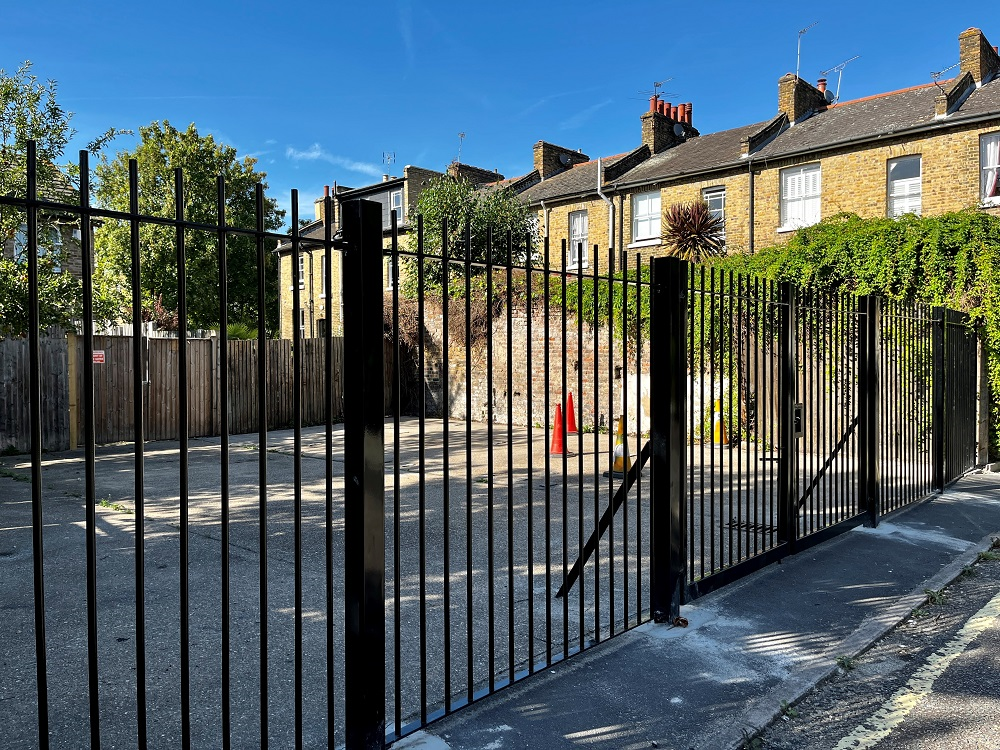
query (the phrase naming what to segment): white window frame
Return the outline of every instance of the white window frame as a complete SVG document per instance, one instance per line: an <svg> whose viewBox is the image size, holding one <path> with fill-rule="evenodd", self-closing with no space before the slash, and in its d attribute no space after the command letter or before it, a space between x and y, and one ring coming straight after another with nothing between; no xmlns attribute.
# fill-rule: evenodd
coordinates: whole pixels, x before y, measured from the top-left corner
<svg viewBox="0 0 1000 750"><path fill-rule="evenodd" d="M722 223L720 230L720 237L724 245L725 243L726 234L725 223L726 191L725 186L717 186L709 188L702 189L702 199L709 207L711 214L721 219Z"/></svg>
<svg viewBox="0 0 1000 750"><path fill-rule="evenodd" d="M991 133L980 136L980 196L983 205L1000 205L1000 131Z"/></svg>
<svg viewBox="0 0 1000 750"><path fill-rule="evenodd" d="M300 290L305 288L305 253L300 252L298 256L298 284Z"/></svg>
<svg viewBox="0 0 1000 750"><path fill-rule="evenodd" d="M326 296L326 289L325 285L326 281L326 267L329 262L329 255L325 252L321 257L321 291L319 297L324 300Z"/></svg>
<svg viewBox="0 0 1000 750"><path fill-rule="evenodd" d="M920 216L922 211L922 155L912 155L887 160L887 214L889 218L898 218L908 213ZM900 165L906 162L912 162L915 160L917 164L917 177L892 179L892 170L895 165Z"/></svg>
<svg viewBox="0 0 1000 750"><path fill-rule="evenodd" d="M567 252L567 261L566 270L574 270L588 267L588 249L589 219L587 210L571 211L568 216L569 232L569 246ZM581 220L583 232L580 231L580 224ZM577 223L574 228L574 219Z"/></svg>
<svg viewBox="0 0 1000 750"><path fill-rule="evenodd" d="M305 309L300 307L300 318L299 327L301 338L305 339Z"/></svg>
<svg viewBox="0 0 1000 750"><path fill-rule="evenodd" d="M48 254L54 254L56 258L52 268L53 273L62 273L61 259L63 247L63 240L61 231L58 225L53 224L39 227L39 234L37 242L38 259L42 258ZM27 262L27 224L21 224L15 233L13 248L13 258L18 264Z"/></svg>
<svg viewBox="0 0 1000 750"><path fill-rule="evenodd" d="M385 288L388 292L395 288L395 282L393 270L393 259L391 255L387 255L385 258L385 272L386 284Z"/></svg>
<svg viewBox="0 0 1000 750"><path fill-rule="evenodd" d="M780 224L778 231L792 231L818 223L821 218L822 172L819 162L781 169L779 174Z"/></svg>
<svg viewBox="0 0 1000 750"><path fill-rule="evenodd" d="M395 209L397 212L397 220L398 224L402 224L405 217L405 214L403 200L403 193L402 189L390 191L389 200L389 206L390 212ZM391 221L391 214L390 216L390 223Z"/></svg>
<svg viewBox="0 0 1000 750"><path fill-rule="evenodd" d="M658 244L660 240L661 196L659 191L652 191L632 196L631 206L632 210L632 242L628 247L639 247Z"/></svg>

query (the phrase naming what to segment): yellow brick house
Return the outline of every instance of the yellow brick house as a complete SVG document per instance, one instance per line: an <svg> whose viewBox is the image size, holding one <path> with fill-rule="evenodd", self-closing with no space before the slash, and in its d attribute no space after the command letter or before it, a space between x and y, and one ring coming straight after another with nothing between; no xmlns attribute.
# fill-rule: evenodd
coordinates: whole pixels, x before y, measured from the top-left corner
<svg viewBox="0 0 1000 750"><path fill-rule="evenodd" d="M602 271L620 266L627 253L630 267L637 253L647 256L667 252L660 240L661 213L672 204L703 200L724 222L725 243L730 252L749 251L781 242L797 229L844 211L866 216L898 216L905 213L936 214L972 207L1000 215L1000 57L980 30L972 28L959 35L959 74L953 79L844 102L835 101L822 78L814 86L789 73L778 81L778 112L772 119L702 136L693 124L691 103L673 105L654 96L641 119L641 145L628 153L592 160L580 153L543 142L535 143L535 171L519 180L521 198L538 212L539 225L550 243L550 265L560 267L565 240L567 269L598 263Z"/></svg>

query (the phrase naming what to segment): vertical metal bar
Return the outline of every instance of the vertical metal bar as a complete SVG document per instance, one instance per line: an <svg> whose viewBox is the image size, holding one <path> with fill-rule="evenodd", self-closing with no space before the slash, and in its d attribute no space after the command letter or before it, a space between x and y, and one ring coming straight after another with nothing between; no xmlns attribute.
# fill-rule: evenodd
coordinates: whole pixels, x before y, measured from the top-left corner
<svg viewBox="0 0 1000 750"><path fill-rule="evenodd" d="M945 409L946 405L945 360L945 312L943 307L935 306L932 310L932 458L932 486L939 492L943 491L945 483Z"/></svg>
<svg viewBox="0 0 1000 750"><path fill-rule="evenodd" d="M687 434L687 357L686 346L688 262L670 258L654 258L651 263L650 314L650 380L661 386L650 389L650 429L652 446L650 504L650 606L653 620L658 623L668 622L679 615L686 580L685 515L687 499L685 455Z"/></svg>
<svg viewBox="0 0 1000 750"><path fill-rule="evenodd" d="M425 362L425 309L424 305L425 291L425 258L423 216L417 215L417 299L418 347L417 358L418 384L418 412L419 417L418 432L418 544L419 566L419 605L420 613L419 632L420 654L420 713L422 725L427 723L427 618L426 563L427 548L426 539L426 402L425 385L426 381ZM393 462L400 463L398 454ZM396 615L397 621L400 615L397 609ZM397 724L397 737L400 728ZM399 220L397 215L393 223Z"/></svg>
<svg viewBox="0 0 1000 750"><path fill-rule="evenodd" d="M609 260L607 305L608 347L608 455L609 467L613 467L614 453L614 437L616 433L616 412L614 406L614 382L614 303L616 292L613 257ZM613 510L608 528L608 598L609 632L611 636L615 635L616 616L615 575L615 516ZM613 509L614 485L614 471L608 470L608 507Z"/></svg>
<svg viewBox="0 0 1000 750"><path fill-rule="evenodd" d="M182 169L174 169L175 241L177 270L178 316L178 405L180 546L179 554L180 604L180 655L182 746L187 749L191 747L190 686L190 579L189 468L188 365L187 361L188 341L187 331L188 315L186 273L186 251L184 221L184 210L186 201Z"/></svg>
<svg viewBox="0 0 1000 750"><path fill-rule="evenodd" d="M484 325L486 333L486 350L487 408L487 569L488 621L487 625L488 659L488 689L490 693L495 692L495 652L496 648L495 605L495 539L494 532L495 516L493 419L494 421L493 356L493 254L494 250L493 227L488 225L486 235L486 321Z"/></svg>
<svg viewBox="0 0 1000 750"><path fill-rule="evenodd" d="M779 346L779 375L778 379L780 422L778 426L779 457L778 518L778 537L781 542L786 542L793 553L798 534L797 505L798 472L797 467L798 441L795 434L794 416L797 372L797 318L795 290L789 282L781 282L780 287L781 316Z"/></svg>
<svg viewBox="0 0 1000 750"><path fill-rule="evenodd" d="M81 258L83 299L83 338L84 346L83 369L84 384L83 393L85 472L88 651L88 673L89 715L91 750L97 750L101 747L100 722L100 708L97 589L96 508L96 485L95 468L96 452L93 347L93 250L90 202L89 153L82 149L79 153L80 195Z"/></svg>
<svg viewBox="0 0 1000 750"><path fill-rule="evenodd" d="M622 380L621 384L622 406L621 415L624 423L623 438L627 442L628 436L627 410L628 396L627 378L629 369L628 364L628 312L629 308L628 253L624 250L621 255L622 265L622 300L621 335L622 357ZM622 575L623 589L622 602L623 630L627 630L629 625L629 538L628 497L627 492L621 506L622 520ZM623 465L622 485L624 484L628 466Z"/></svg>
<svg viewBox="0 0 1000 750"><path fill-rule="evenodd" d="M293 495L294 623L294 729L295 745L297 749L303 747L303 605L302 540L302 467L301 463L302 431L302 373L304 338L301 293L302 280L298 276L301 248L299 228L298 190L291 190L292 227L293 349Z"/></svg>
<svg viewBox="0 0 1000 750"><path fill-rule="evenodd" d="M867 514L865 525L871 527L877 526L879 513L878 482L879 465L878 436L878 412L879 390L877 374L879 325L878 302L876 296L868 295L860 299L863 312L861 320L861 338L859 352L860 388L861 392L860 401L859 428L860 432L862 479L859 511Z"/></svg>
<svg viewBox="0 0 1000 750"><path fill-rule="evenodd" d="M706 442L711 440L711 433L710 424L707 436L705 422L706 404L705 395L706 357L711 358L711 350L705 346L705 332L706 318L711 315L711 307L706 308L706 296L710 300L711 290L706 290L705 277L705 266L703 265L698 269L700 282L699 315L700 328L697 352L700 354L699 372L701 397L700 402L700 446L699 467L700 471L699 494L699 536L698 571L692 571L692 575L697 575L703 577L707 574L705 563L705 490L706 484L705 469L706 465L705 456L705 448Z"/></svg>
<svg viewBox="0 0 1000 750"><path fill-rule="evenodd" d="M616 430L616 412L614 406L614 305L615 293L616 295L613 258L609 263L608 280L608 307L607 311L608 341L608 454L609 466L613 467L614 453L613 441ZM615 519L613 510L608 529L608 595L609 635L615 636L615 558L616 560L614 539ZM613 509L614 486L613 469L608 471L608 506Z"/></svg>
<svg viewBox="0 0 1000 750"><path fill-rule="evenodd" d="M382 210L378 203L358 200L343 204L344 230L345 312L355 318L344 325L345 359L353 364L345 369L344 440L345 484L345 672L346 695L345 716L346 742L347 748L383 748L385 744L385 642L384 455L383 334Z"/></svg>
<svg viewBox="0 0 1000 750"><path fill-rule="evenodd" d="M687 439L689 447L689 474L688 478L689 496L686 501L686 506L690 508L689 523L686 533L688 543L689 557L687 563L688 575L694 577L695 573L695 531L694 526L696 515L694 505L695 481L695 420L698 418L693 407L687 426L688 432ZM696 345L695 332L697 327L694 321L698 312L696 307L700 298L696 293L696 273L690 265L687 272L688 298L688 313L693 320L688 329L688 337L686 353L690 380L689 388L693 399L695 391L696 364L699 369L697 377L700 385L700 351ZM651 322L651 336L655 325ZM703 411L703 401L699 410ZM651 371L652 367L652 351L651 353Z"/></svg>
<svg viewBox="0 0 1000 750"><path fill-rule="evenodd" d="M513 683L515 676L515 608L514 585L514 522L513 503L514 499L513 422L513 295L513 282L512 271L513 249L512 233L509 229L506 234L506 305L507 341L506 365L507 435L507 547L508 629L508 684Z"/></svg>
<svg viewBox="0 0 1000 750"><path fill-rule="evenodd" d="M746 526L746 546L749 547L749 525L743 523L743 508L748 489L748 483L743 471L743 451L748 450L749 430L745 429L744 405L747 403L749 350L750 337L747 329L744 305L745 289L744 291L745 277L741 274L737 274L736 292L737 296L737 322L734 330L739 340L736 346L739 353L739 360L737 368L737 376L739 380L736 405L737 415L735 420L731 420L737 427L737 481L739 485L739 492L737 504L736 560L743 560L744 538L744 526Z"/></svg>
<svg viewBox="0 0 1000 750"><path fill-rule="evenodd" d="M269 705L268 676L269 670L268 625L267 512L267 420L269 403L267 398L268 344L266 329L267 251L265 247L264 226L264 196L262 183L256 183L255 188L255 236L257 259L257 296L258 300L257 375L258 450L258 486L259 606L260 640L259 644L260 718L260 747L264 750L268 747L269 731Z"/></svg>
<svg viewBox="0 0 1000 750"><path fill-rule="evenodd" d="M447 218L443 218L441 227L442 237L442 374L441 382L442 418L442 438L443 444L442 467L443 481L442 490L443 526L443 596L444 706L446 713L450 712L452 700L451 677L451 570L450 561L451 529L450 468L450 440L449 429L450 421L449 328L450 288L451 266L449 258L448 227Z"/></svg>
<svg viewBox="0 0 1000 750"><path fill-rule="evenodd" d="M45 625L43 532L42 460L41 381L38 245L37 167L35 142L29 140L27 158L27 228L28 258L30 393L32 529L33 555L34 609L36 667L36 683L39 748L49 748L48 690Z"/></svg>
<svg viewBox="0 0 1000 750"><path fill-rule="evenodd" d="M636 441L637 461L641 460L642 444L642 401L641 397L642 371L642 275L642 254L636 252L636 305L635 328L636 366ZM636 474L636 562L635 569L636 579L635 583L636 599L636 624L641 623L642 602L642 474L640 465ZM581 499L581 518L582 516L582 497Z"/></svg>
<svg viewBox="0 0 1000 750"><path fill-rule="evenodd" d="M549 446L545 446L544 460L545 514L545 615L546 667L552 663L551 548L551 459ZM550 297L551 273L549 240L546 236L544 247L543 326L545 346L544 353L544 409L546 426L550 417ZM563 256L565 256L565 240L563 246Z"/></svg>
<svg viewBox="0 0 1000 750"><path fill-rule="evenodd" d="M716 387L716 357L718 348L718 343L716 339L716 331L721 315L721 305L717 314L716 307L717 295L716 270L714 266L710 270L710 276L709 313L710 317L709 336L709 379L711 386L710 397L710 414L713 415L709 422L709 521L708 525L709 553L709 572L714 572L716 568L716 522L715 515L716 503L715 480L715 458L716 450L714 441L714 414Z"/></svg>
<svg viewBox="0 0 1000 750"><path fill-rule="evenodd" d="M758 546L758 537L764 542L764 535L758 533L760 520L760 507L766 491L761 474L761 425L766 403L762 397L760 360L762 349L766 334L764 319L768 309L761 295L760 279L754 278L751 283L748 278L748 293L753 297L748 302L754 330L752 359L754 408L753 423L753 461L751 470L753 481L751 500L753 507L752 517L754 529L752 554L756 554L762 545ZM748 530L747 535L748 555L750 555L750 532L751 514L748 506L747 515ZM752 460L748 450L748 463Z"/></svg>
<svg viewBox="0 0 1000 750"><path fill-rule="evenodd" d="M333 391L335 380L331 313L332 309L328 306L324 331L324 376L325 458L324 472L325 476L325 521L324 525L325 589L326 660L327 746L335 747L335 703L334 622L333 553L334 536L333 527L333 422L334 414ZM327 291L328 299L332 298L333 283L332 268L333 252L333 213L332 198L328 195L323 198L324 263L320 266L323 274L323 288Z"/></svg>
<svg viewBox="0 0 1000 750"><path fill-rule="evenodd" d="M568 442L567 425L568 419L564 408L562 412L561 430L564 437L564 444L561 459L561 517L560 521L561 535L562 581L566 581L568 569L568 483ZM560 401L566 407L567 377L567 261L566 244L563 240L560 275L560 308L561 327L560 350ZM563 654L565 659L569 654L569 595L562 597L563 617ZM578 247L577 262L581 262L582 254L582 245Z"/></svg>
<svg viewBox="0 0 1000 750"><path fill-rule="evenodd" d="M533 456L534 452L533 433L533 373L531 365L533 358L533 344L532 323L534 308L533 304L532 249L526 239L525 278L526 352L526 391L527 413L526 419L527 435L526 449L527 453L527 533L526 546L528 590L527 618L528 622L528 673L533 675L535 668L534 581L535 577L534 560Z"/></svg>
<svg viewBox="0 0 1000 750"><path fill-rule="evenodd" d="M135 532L135 594L137 725L137 740L140 748L145 748L147 741L146 664L145 654L144 519L144 423L145 389L143 347L138 194L138 168L136 160L129 159L129 194L132 310L133 337L132 343L134 454Z"/></svg>
<svg viewBox="0 0 1000 750"><path fill-rule="evenodd" d="M402 657L401 590L403 578L401 570L401 431L400 427L401 403L401 348L399 332L399 266L398 245L394 242L389 271L391 275L393 335L392 342L393 358L392 379L393 457L393 657L394 683L394 724L397 737L401 731L402 713ZM394 239L398 237L398 215L393 209L390 213L390 225Z"/></svg>
<svg viewBox="0 0 1000 750"><path fill-rule="evenodd" d="M579 407L574 402L575 420L577 427L578 447L577 485L578 489L578 513L577 518L578 540L578 555L582 555L584 548L584 443L583 406L584 402L583 381L583 263L577 263L577 304L576 308L577 326L577 357L576 362L577 384L576 390ZM579 580L578 609L579 627L579 647L581 651L585 648L586 627L585 620L586 583L585 576L581 575ZM593 248L593 265L597 265L597 244Z"/></svg>
<svg viewBox="0 0 1000 750"><path fill-rule="evenodd" d="M593 528L598 529L601 515L600 506L601 487L600 476L600 423L600 358L598 354L600 350L599 341L600 328L599 323L600 309L597 301L600 297L599 290L599 265L596 261L593 265L593 318L592 322L593 344L593 421L594 493L593 516ZM600 543L595 545L593 556L594 562L594 643L601 641L601 593L600 584L601 576ZM613 250L609 248L609 262Z"/></svg>
<svg viewBox="0 0 1000 750"><path fill-rule="evenodd" d="M230 459L228 364L229 360L228 341L228 287L226 215L226 199L225 178L220 175L217 179L217 229L219 276L219 304L220 326L219 345L221 353L220 360L219 382L221 490L221 527L222 671L222 719L223 749L228 750L231 746L231 690L230 555L230 495L229 491Z"/></svg>
<svg viewBox="0 0 1000 750"><path fill-rule="evenodd" d="M466 311L465 326L466 423L466 578L467 695L468 702L472 703L474 692L473 617L473 583L472 530L473 522L472 501L472 372L471 351L472 347L471 324L471 270L472 242L471 225L467 222L465 228L465 247L464 270Z"/></svg>
<svg viewBox="0 0 1000 750"><path fill-rule="evenodd" d="M726 277L725 292L725 298L727 311L726 342L725 355L727 361L725 365L729 387L728 392L723 394L723 402L720 417L724 426L728 415L728 433L736 425L733 417L732 400L734 391L733 374L734 346L734 316L733 312L734 294L734 283L733 272ZM728 468L728 480L726 486L728 497L728 523L729 529L727 549L728 566L732 566L734 561L733 555L734 535L737 535L734 525L733 460L726 461ZM738 437L735 432L731 435L727 435L730 449Z"/></svg>

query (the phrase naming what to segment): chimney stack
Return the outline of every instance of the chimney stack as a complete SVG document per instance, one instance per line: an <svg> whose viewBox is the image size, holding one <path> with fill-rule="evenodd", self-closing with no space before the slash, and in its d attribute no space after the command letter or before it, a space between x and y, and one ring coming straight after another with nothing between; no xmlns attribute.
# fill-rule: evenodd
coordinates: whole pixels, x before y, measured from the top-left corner
<svg viewBox="0 0 1000 750"><path fill-rule="evenodd" d="M779 80L779 112L784 113L791 125L805 119L815 112L827 108L827 103L824 93L810 84L789 72Z"/></svg>
<svg viewBox="0 0 1000 750"><path fill-rule="evenodd" d="M990 80L1000 72L1000 56L997 52L997 47L992 47L979 28L970 28L959 35L960 69L962 73L970 73L977 86Z"/></svg>

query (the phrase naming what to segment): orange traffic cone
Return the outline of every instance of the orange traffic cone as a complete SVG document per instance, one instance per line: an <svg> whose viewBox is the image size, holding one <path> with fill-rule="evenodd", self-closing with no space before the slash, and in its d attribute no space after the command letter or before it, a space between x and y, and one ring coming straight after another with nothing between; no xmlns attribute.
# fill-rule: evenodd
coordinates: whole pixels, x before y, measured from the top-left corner
<svg viewBox="0 0 1000 750"><path fill-rule="evenodd" d="M623 415L618 419L614 449L613 465L610 472L605 472L604 476L624 476L630 469L632 465L630 457L624 429L625 420Z"/></svg>
<svg viewBox="0 0 1000 750"><path fill-rule="evenodd" d="M561 405L556 405L555 417L550 448L550 454L555 455L560 455L564 453L563 421Z"/></svg>
<svg viewBox="0 0 1000 750"><path fill-rule="evenodd" d="M716 400L713 423L713 435L715 444L724 445L729 445L729 441L722 413L721 400Z"/></svg>
<svg viewBox="0 0 1000 750"><path fill-rule="evenodd" d="M567 400L566 412L567 422L567 434L575 434L578 432L576 423L574 403L573 400L572 392L569 392Z"/></svg>

